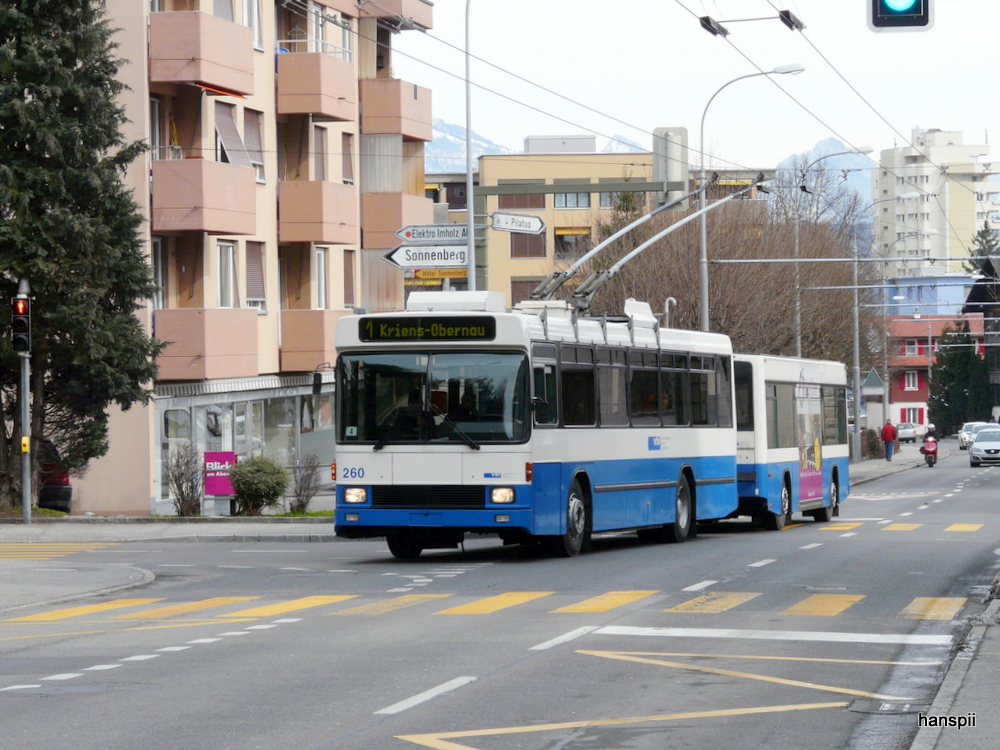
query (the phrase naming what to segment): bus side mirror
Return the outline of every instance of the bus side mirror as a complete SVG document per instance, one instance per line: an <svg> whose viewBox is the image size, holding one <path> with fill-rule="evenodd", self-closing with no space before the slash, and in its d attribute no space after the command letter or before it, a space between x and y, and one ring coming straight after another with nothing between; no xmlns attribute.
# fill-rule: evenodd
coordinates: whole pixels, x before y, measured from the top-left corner
<svg viewBox="0 0 1000 750"><path fill-rule="evenodd" d="M535 414L535 423L544 424L550 423L550 406L548 402L540 398L536 397L532 399L532 408Z"/></svg>

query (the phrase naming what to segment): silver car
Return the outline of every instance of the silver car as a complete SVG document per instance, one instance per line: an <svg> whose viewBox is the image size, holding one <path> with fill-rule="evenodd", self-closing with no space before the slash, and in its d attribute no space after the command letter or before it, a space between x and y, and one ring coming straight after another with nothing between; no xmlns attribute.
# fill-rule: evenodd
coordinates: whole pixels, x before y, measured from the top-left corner
<svg viewBox="0 0 1000 750"><path fill-rule="evenodd" d="M908 442L912 443L916 443L916 426L912 423L901 423L896 426L897 432L897 438L900 443Z"/></svg>
<svg viewBox="0 0 1000 750"><path fill-rule="evenodd" d="M977 467L982 463L995 463L1000 464L1000 426L993 424L987 424L983 429L979 430L969 448L970 466Z"/></svg>
<svg viewBox="0 0 1000 750"><path fill-rule="evenodd" d="M985 425L989 423L972 421L963 424L958 434L959 449L967 450L973 439L972 427L978 425Z"/></svg>

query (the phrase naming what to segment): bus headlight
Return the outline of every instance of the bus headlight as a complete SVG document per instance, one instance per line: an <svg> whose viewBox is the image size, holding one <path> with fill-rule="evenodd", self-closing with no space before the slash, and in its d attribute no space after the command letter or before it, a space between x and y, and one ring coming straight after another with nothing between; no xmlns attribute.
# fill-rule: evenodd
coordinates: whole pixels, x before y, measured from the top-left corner
<svg viewBox="0 0 1000 750"><path fill-rule="evenodd" d="M509 487L497 487L491 489L490 496L491 503L498 504L509 504L515 502L515 493L513 488Z"/></svg>
<svg viewBox="0 0 1000 750"><path fill-rule="evenodd" d="M367 502L367 489L360 487L348 487L350 488L345 488L343 497L344 503L355 504Z"/></svg>

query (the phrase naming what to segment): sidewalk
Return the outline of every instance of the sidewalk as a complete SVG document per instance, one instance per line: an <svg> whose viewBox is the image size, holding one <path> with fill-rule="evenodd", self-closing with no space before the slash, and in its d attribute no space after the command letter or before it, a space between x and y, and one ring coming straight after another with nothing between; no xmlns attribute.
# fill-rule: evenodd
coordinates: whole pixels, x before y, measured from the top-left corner
<svg viewBox="0 0 1000 750"><path fill-rule="evenodd" d="M35 544L150 542L329 542L335 540L333 518L261 518L249 519L222 517L195 519L73 517L58 519L35 519L27 526L20 522L0 523L0 545ZM919 730L910 750L976 750L996 747L1000 731L1000 713L994 710L1000 703L1000 628L990 627L1000 622L1000 600L994 601L972 626L969 636L952 663L927 716L943 717L955 722L964 718L970 725L962 729L927 727ZM0 560L0 614L32 606L46 606L98 594L111 594L155 581L154 573L132 566L91 564L53 560ZM925 466L917 445L907 445L897 452L891 463L878 458L850 465L852 488L890 475ZM959 453L954 441L946 441L941 453L942 460Z"/></svg>

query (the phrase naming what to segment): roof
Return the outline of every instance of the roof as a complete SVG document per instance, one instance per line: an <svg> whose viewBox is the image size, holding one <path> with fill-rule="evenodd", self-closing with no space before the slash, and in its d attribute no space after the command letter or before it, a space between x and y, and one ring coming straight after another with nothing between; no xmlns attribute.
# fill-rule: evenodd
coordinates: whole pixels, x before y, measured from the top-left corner
<svg viewBox="0 0 1000 750"><path fill-rule="evenodd" d="M932 338L939 338L948 329L956 330L964 321L968 321L970 335L977 340L984 337L984 324L982 314L976 313L960 317L952 316L939 316L929 315L916 318L912 316L890 315L887 319L889 333L894 338L926 338L928 334L928 323L930 323L930 334Z"/></svg>

